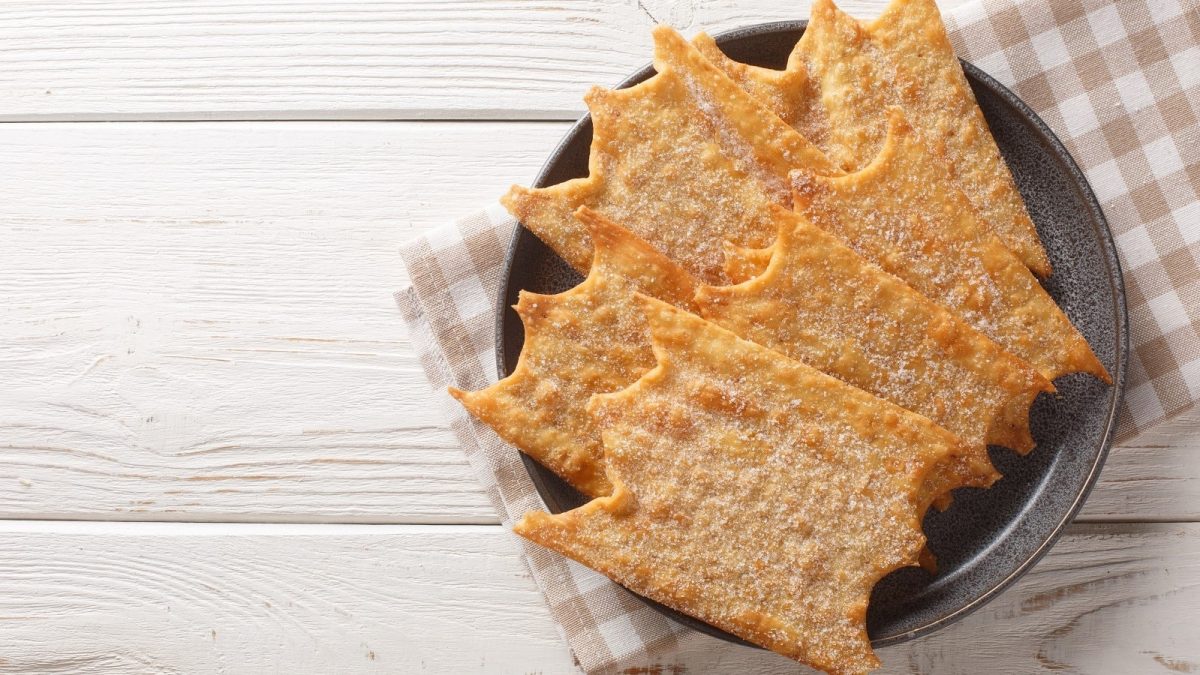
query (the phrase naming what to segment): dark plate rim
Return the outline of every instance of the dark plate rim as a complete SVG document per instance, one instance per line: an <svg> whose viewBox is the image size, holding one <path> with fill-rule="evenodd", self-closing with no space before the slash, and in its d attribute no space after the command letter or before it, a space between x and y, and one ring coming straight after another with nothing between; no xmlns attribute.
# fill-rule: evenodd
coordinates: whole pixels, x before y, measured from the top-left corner
<svg viewBox="0 0 1200 675"><path fill-rule="evenodd" d="M1129 346L1129 323L1122 267L1111 229L1095 194L1083 173L1062 142L1037 113L1007 87L973 64L959 59L968 78L976 80L1017 110L1033 128L1041 142L1059 159L1070 175L1072 186L1090 211L1092 228L1107 264L1110 289L1117 305L1115 364L1112 375L1114 390L1098 452L1080 489L1071 505L1037 548L1018 567L966 604L916 629L872 640L871 645L876 648L900 643L927 635L964 618L993 600L1032 568L1057 542L1082 507L1095 484L1114 440L1119 409L1124 398ZM508 246L495 313L495 346L498 377L507 376L504 340L507 300L514 261L523 237L536 236L518 222ZM757 648L762 648L723 630L630 591L632 595L668 617L720 639ZM712 36L718 42L778 32L804 30L808 20L794 20L761 23L720 32ZM532 185L543 188L556 160L582 127L590 124L590 114L585 114L566 131L543 165ZM546 485L537 470L537 461L520 451L523 463L542 500L553 513L565 510ZM652 64L647 64L620 82L615 88L624 88L640 82L655 72Z"/></svg>

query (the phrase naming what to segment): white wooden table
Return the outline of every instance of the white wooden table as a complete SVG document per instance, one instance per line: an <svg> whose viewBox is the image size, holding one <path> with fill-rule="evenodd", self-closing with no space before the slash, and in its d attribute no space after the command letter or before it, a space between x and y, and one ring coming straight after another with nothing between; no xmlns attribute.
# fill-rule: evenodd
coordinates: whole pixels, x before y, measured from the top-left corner
<svg viewBox="0 0 1200 675"><path fill-rule="evenodd" d="M0 9L0 351L0 672L219 673L305 672L572 673L572 659L434 405L389 294L404 282L396 251L400 240L497 197L511 182L528 180L576 116L587 84L615 82L649 59L649 26L660 20L690 33L807 15L806 3L774 0L479 0L358 3L218 0L78 3L6 2ZM1200 414L1190 413L1115 450L1081 517L1046 559L1012 589L972 617L929 638L881 651L889 672L1191 672L1200 668ZM795 672L783 658L713 642L637 672ZM877 14L883 0L846 2L860 17Z"/></svg>

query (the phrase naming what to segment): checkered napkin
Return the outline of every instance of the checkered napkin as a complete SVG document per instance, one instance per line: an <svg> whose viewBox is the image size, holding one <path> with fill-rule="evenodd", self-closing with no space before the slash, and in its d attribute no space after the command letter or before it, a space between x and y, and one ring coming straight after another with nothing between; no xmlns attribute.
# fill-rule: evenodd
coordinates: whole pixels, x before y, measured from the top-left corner
<svg viewBox="0 0 1200 675"><path fill-rule="evenodd" d="M945 17L958 54L1010 87L1049 124L1084 170L1114 231L1124 269L1132 333L1132 347L1120 434L1127 437L1193 405L1200 392L1200 0L983 0L959 7ZM494 321L505 253L515 222L498 205L432 231L401 249L412 283L396 296L437 399L506 527L527 511L544 508L516 452L444 393L448 385L477 390L495 381ZM662 617L598 574L514 536L579 666L592 673L665 659L678 650L740 649L684 628Z"/></svg>

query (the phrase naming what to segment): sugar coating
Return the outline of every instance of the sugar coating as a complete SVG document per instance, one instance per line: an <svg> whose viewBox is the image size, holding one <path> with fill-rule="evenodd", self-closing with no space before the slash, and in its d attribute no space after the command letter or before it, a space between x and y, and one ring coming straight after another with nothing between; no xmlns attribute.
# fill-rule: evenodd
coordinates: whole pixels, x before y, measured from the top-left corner
<svg viewBox="0 0 1200 675"><path fill-rule="evenodd" d="M1032 274L999 239L982 225L964 194L954 186L941 161L929 152L897 109L890 114L888 140L873 163L852 174L828 178L803 169L792 172L795 208L815 225L838 237L863 257L901 279L926 296L958 314L965 321L1014 354L1032 364L1049 380L1069 373L1087 372L1107 382L1112 380L1083 337Z"/></svg>
<svg viewBox="0 0 1200 675"><path fill-rule="evenodd" d="M585 231L571 213L585 205L617 221L707 283L724 283L722 242L727 239L749 246L767 246L775 235L767 208L774 203L790 205L789 170L806 166L827 173L835 170L822 153L720 72L675 32L662 26L655 33L657 75L636 86L620 90L593 89L586 98L594 126L588 176L538 190L514 186L501 202L525 225L575 268L585 272L591 262L591 246Z"/></svg>
<svg viewBox="0 0 1200 675"><path fill-rule="evenodd" d="M638 290L691 309L697 281L654 249L618 225L587 209L581 209L579 222L586 227L595 246L594 261L587 278L580 285L557 295L542 295L522 291L516 309L525 327L525 341L516 369L507 377L477 393L451 388L449 392L475 416L493 428L504 439L528 454L588 496L609 495L612 487L604 471L600 434L585 410L591 394L616 391L632 383L655 363L643 314L633 299Z"/></svg>
<svg viewBox="0 0 1200 675"><path fill-rule="evenodd" d="M929 470L948 457L966 451L958 438L927 420L667 304L644 299L658 365L626 390L594 397L591 409L604 428L605 453L615 493L563 514L529 513L514 528L518 533L601 572L630 589L742 637L830 673L860 673L878 666L864 626L871 587L893 568L914 564L924 541L918 516L917 491Z"/></svg>
<svg viewBox="0 0 1200 675"><path fill-rule="evenodd" d="M759 100L823 150L840 169L851 172L869 163L884 144L887 124L883 111L894 104L902 107L926 146L950 164L957 186L964 191L989 228L1029 267L1041 276L1048 276L1052 270L1036 231L956 57L934 0L893 0L875 21L861 22L839 10L831 0L815 0L807 29L791 54L784 72L740 64L725 56L710 37L701 34L693 41L702 53Z"/></svg>
<svg viewBox="0 0 1200 675"><path fill-rule="evenodd" d="M990 463L986 446L996 443L1027 453L1034 446L1028 423L1028 409L1040 391L1053 391L1053 386L1033 368L894 276L877 267L799 215L779 208L776 212L779 234L770 262L761 275L737 286L702 287L695 298L703 316L744 338L776 350L896 404L923 415L962 438L971 452L937 467L922 490L924 503L962 485L988 487L999 475Z"/></svg>

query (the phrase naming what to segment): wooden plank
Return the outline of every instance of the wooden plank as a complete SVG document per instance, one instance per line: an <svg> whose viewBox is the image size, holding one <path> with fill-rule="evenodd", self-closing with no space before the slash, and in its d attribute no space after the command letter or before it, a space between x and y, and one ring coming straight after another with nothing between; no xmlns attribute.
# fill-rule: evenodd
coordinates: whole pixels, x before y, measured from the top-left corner
<svg viewBox="0 0 1200 675"><path fill-rule="evenodd" d="M536 588L515 555L507 533L494 526L299 526L35 523L0 523L0 575L8 581L0 600L0 672L187 673L191 672L576 673ZM885 673L1030 672L1057 671L1100 673L1190 671L1200 666L1193 615L1200 598L1200 524L1076 526L1033 571L997 599L963 621L925 639L881 650ZM693 634L678 652L632 666L650 672L797 672L784 658Z"/></svg>
<svg viewBox="0 0 1200 675"><path fill-rule="evenodd" d="M582 95L591 84L612 85L650 61L650 28L661 21L689 32L717 31L761 22L805 18L809 1L745 0L539 0L408 0L349 3L326 0L197 1L157 0L135 3L113 0L62 4L25 0L0 4L0 91L5 103L0 121L171 119L399 119L447 118L574 119L582 113ZM841 5L859 16L874 16L884 0L845 0Z"/></svg>
<svg viewBox="0 0 1200 675"><path fill-rule="evenodd" d="M1190 521L1200 520L1200 408L1193 408L1112 449L1098 483L1077 519L1081 521L1137 521L1141 520Z"/></svg>
<svg viewBox="0 0 1200 675"><path fill-rule="evenodd" d="M347 229L357 225L366 229L354 235L355 242L386 253L392 271L398 241L496 201L513 182L529 183L571 124L564 122L361 122L333 124L317 122L238 123L40 123L0 125L0 179L4 190L0 210L5 225L24 228L72 224L100 230L131 222L146 228L251 225L272 221L299 221L312 231L304 240L347 238Z"/></svg>
<svg viewBox="0 0 1200 675"><path fill-rule="evenodd" d="M494 199L511 180L529 180L567 125L560 123L287 123L0 124L0 174L10 186L0 204L0 288L7 305L0 315L0 367L6 375L0 409L0 518L40 518L492 523L496 521L430 395L389 294L404 281L395 247L411 234ZM1084 514L1089 519L1198 519L1200 513L1200 419L1195 413L1113 454Z"/></svg>
<svg viewBox="0 0 1200 675"><path fill-rule="evenodd" d="M564 128L564 124L357 123L337 126L304 122L257 124L0 124L0 175L8 186L0 208L0 293L5 299L0 364L6 383L0 399L0 515L34 517L496 522L434 404L390 294L405 281L396 247L415 232L495 200L513 179L529 180Z"/></svg>

